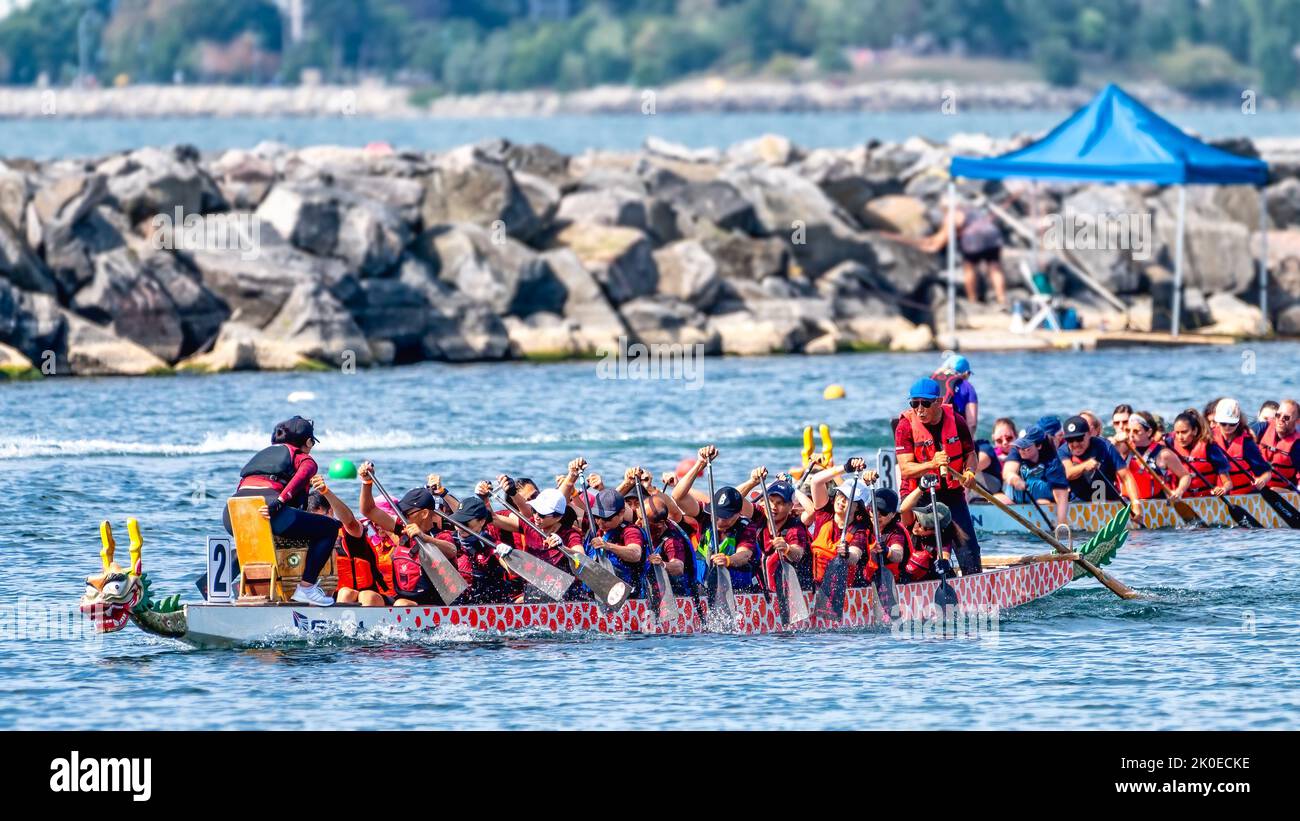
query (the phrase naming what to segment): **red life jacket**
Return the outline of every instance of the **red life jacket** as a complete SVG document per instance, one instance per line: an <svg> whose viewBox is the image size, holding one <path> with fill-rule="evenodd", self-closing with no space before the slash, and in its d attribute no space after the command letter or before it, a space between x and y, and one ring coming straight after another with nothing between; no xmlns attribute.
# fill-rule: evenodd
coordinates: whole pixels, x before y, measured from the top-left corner
<svg viewBox="0 0 1300 821"><path fill-rule="evenodd" d="M947 478L941 477L939 487L952 490L963 487L957 479L966 469L964 453L958 431L955 412L951 405L946 404L941 407L943 413L941 430L942 448L948 455L950 460ZM910 424L913 442L913 457L919 463L927 462L933 459L937 451L936 443L928 428L921 420L916 410L910 408L903 413L902 418ZM903 479L899 494L904 497L917 486L917 479Z"/></svg>
<svg viewBox="0 0 1300 821"><path fill-rule="evenodd" d="M1203 440L1198 442L1189 452L1177 445L1177 441L1171 433L1166 439L1165 445L1173 450L1187 467L1192 478L1185 495L1189 497L1201 497L1208 496L1218 483L1217 473L1207 454L1208 442Z"/></svg>
<svg viewBox="0 0 1300 821"><path fill-rule="evenodd" d="M834 515L825 517L814 534L811 543L811 548L814 583L819 585L822 581L827 567L837 553L842 529L835 523ZM851 565L848 570L848 585L852 586L856 579L858 568ZM855 540L856 526L850 532L847 542L851 545Z"/></svg>
<svg viewBox="0 0 1300 821"><path fill-rule="evenodd" d="M1264 457L1272 466L1274 478L1270 480L1270 487L1288 488L1288 481L1292 485L1296 483L1297 467L1292 458L1293 450L1300 439L1300 431L1294 431L1285 438L1279 437L1275 424L1270 424L1258 443ZM1280 477L1287 479L1285 483Z"/></svg>
<svg viewBox="0 0 1300 821"><path fill-rule="evenodd" d="M1245 459L1244 448L1246 437L1250 435L1244 425L1231 443L1227 443L1223 434L1221 427L1216 426L1214 435L1216 443L1227 453L1229 460L1232 485L1231 495L1249 494L1256 492L1253 484L1255 478Z"/></svg>
<svg viewBox="0 0 1300 821"><path fill-rule="evenodd" d="M1135 446L1129 445L1136 453L1130 456L1128 468L1137 490L1137 499L1150 499L1163 498L1163 494L1153 474L1147 470L1142 461L1137 458ZM1166 479L1156 461L1160 450L1165 446L1153 440L1142 455L1145 460L1160 476L1161 480Z"/></svg>
<svg viewBox="0 0 1300 821"><path fill-rule="evenodd" d="M889 562L886 557L885 567L899 582L908 580L905 574L907 567L913 553L912 537L909 531L900 525L897 516L885 530L881 531L881 538L884 544L878 548L875 541L873 531L868 556L866 581L872 581L879 569L876 551L878 549L887 554L887 547L891 535L896 532L902 534L904 541L902 559L897 562Z"/></svg>

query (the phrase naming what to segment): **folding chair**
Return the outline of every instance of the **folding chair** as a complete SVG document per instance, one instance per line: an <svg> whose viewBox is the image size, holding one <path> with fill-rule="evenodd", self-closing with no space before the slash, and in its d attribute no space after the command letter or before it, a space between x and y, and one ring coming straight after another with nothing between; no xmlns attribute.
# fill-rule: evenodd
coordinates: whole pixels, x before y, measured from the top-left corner
<svg viewBox="0 0 1300 821"><path fill-rule="evenodd" d="M1019 333L1029 333L1043 327L1059 332L1062 330L1057 317L1057 299L1049 279L1044 273L1032 271L1027 261L1021 260L1020 269L1024 279L1032 291L1031 300L1034 311L1031 317L1017 328L1014 323L1011 331Z"/></svg>

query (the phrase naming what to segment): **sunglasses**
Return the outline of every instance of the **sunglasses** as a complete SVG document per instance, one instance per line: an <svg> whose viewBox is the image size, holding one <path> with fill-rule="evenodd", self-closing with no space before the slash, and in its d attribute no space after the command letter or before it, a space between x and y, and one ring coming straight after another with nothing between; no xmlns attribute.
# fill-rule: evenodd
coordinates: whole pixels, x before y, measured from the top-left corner
<svg viewBox="0 0 1300 821"><path fill-rule="evenodd" d="M1015 442L1016 436L1012 435L1008 435L1003 437L995 437L993 442L1001 444L1004 443Z"/></svg>
<svg viewBox="0 0 1300 821"><path fill-rule="evenodd" d="M932 407L938 400L911 399L909 404L912 409L917 409Z"/></svg>
<svg viewBox="0 0 1300 821"><path fill-rule="evenodd" d="M1285 422L1293 421L1295 417L1289 414L1285 415L1281 414L1276 414L1275 418Z"/></svg>

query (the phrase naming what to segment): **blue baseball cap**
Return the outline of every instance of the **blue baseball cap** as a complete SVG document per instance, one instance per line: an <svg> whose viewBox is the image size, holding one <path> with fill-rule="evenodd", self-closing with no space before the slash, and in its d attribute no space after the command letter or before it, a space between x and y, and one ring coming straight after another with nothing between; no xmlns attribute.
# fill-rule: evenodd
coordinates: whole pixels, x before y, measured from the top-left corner
<svg viewBox="0 0 1300 821"><path fill-rule="evenodd" d="M615 489L607 488L597 494L591 508L591 513L597 518L609 518L622 513L625 507L625 500Z"/></svg>
<svg viewBox="0 0 1300 821"><path fill-rule="evenodd" d="M1062 430L1062 424L1059 418L1054 416L1044 416L1037 421L1036 426L1042 430L1048 436L1054 436Z"/></svg>
<svg viewBox="0 0 1300 821"><path fill-rule="evenodd" d="M794 495L794 487L790 482L784 481L779 481L767 487L768 496L778 496L787 504L792 502Z"/></svg>
<svg viewBox="0 0 1300 821"><path fill-rule="evenodd" d="M1021 432L1020 436L1013 442L1013 446L1017 448L1027 448L1038 445L1046 441L1047 437L1046 433L1039 425L1035 424L1030 426Z"/></svg>
<svg viewBox="0 0 1300 821"><path fill-rule="evenodd" d="M971 372L970 364L967 358L961 355L954 354L945 359L940 369L952 371L957 374L964 374L969 375Z"/></svg>
<svg viewBox="0 0 1300 821"><path fill-rule="evenodd" d="M924 377L914 382L909 392L909 399L914 399L937 400L942 394L942 388L936 380L928 377Z"/></svg>

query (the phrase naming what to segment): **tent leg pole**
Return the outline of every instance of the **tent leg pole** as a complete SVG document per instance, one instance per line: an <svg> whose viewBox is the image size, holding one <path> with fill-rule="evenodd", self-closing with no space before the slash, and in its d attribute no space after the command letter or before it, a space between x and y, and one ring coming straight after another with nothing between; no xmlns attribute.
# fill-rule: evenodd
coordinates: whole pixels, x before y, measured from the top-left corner
<svg viewBox="0 0 1300 821"><path fill-rule="evenodd" d="M1186 197L1186 185L1178 187L1178 208L1176 232L1175 268L1172 301L1172 308L1171 329L1173 337L1178 337L1180 332L1181 294L1183 276Z"/></svg>
<svg viewBox="0 0 1300 821"><path fill-rule="evenodd" d="M947 302L947 318L950 337L949 347L955 350L957 347L956 336L956 232L955 219L957 203L955 182L950 180L947 193L949 218L948 225L947 272L948 285Z"/></svg>
<svg viewBox="0 0 1300 821"><path fill-rule="evenodd" d="M1264 188L1260 187L1258 191L1260 217L1259 222L1260 247L1258 264L1259 294L1260 309L1266 322L1271 329L1272 325L1270 318L1268 303L1268 270L1267 266L1268 252L1268 223L1267 202Z"/></svg>

